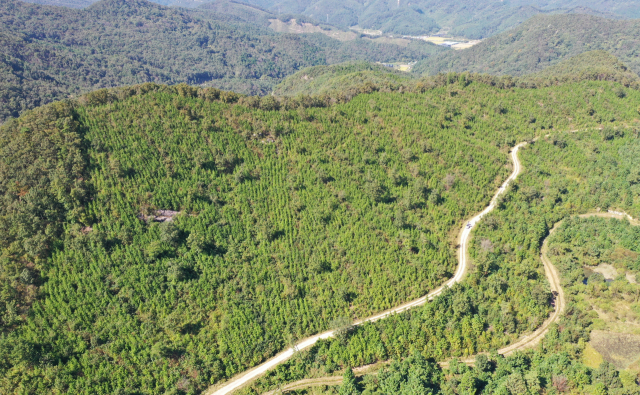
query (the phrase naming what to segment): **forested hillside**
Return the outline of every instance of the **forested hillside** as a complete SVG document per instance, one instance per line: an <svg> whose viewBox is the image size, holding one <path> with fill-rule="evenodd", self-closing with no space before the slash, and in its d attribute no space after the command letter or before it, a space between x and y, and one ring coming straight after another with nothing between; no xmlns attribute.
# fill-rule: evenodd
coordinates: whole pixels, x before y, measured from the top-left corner
<svg viewBox="0 0 640 395"><path fill-rule="evenodd" d="M397 90L402 86L414 86L418 79L412 74L393 70L385 66L364 62L348 62L329 66L317 66L304 69L288 77L274 89L273 93L278 96L295 96L301 94L309 95L330 94L340 93L346 96L353 96L358 93L365 84L370 85L378 89Z"/></svg>
<svg viewBox="0 0 640 395"><path fill-rule="evenodd" d="M640 93L611 82L583 82L541 89L513 88L500 79L463 75L451 75L423 81L410 90L361 94L346 103L344 97L257 98L209 89L147 85L91 93L75 102L55 103L28 113L0 128L0 211L2 279L1 393L154 393L170 391L194 393L260 362L302 337L420 296L448 278L456 265L454 240L461 221L480 209L509 171L505 153L514 142L553 130L636 120ZM464 356L501 345L536 327L549 314L548 295L538 267L521 276L522 266L505 259L484 281L481 275L420 310L367 326L350 338L351 352L335 354L332 348L322 349L330 370L406 354L412 344L427 348L431 357ZM540 221L531 221L524 239L532 255L546 229ZM387 336L384 331L402 331L404 336ZM629 210L635 213L637 202L630 202Z"/></svg>
<svg viewBox="0 0 640 395"><path fill-rule="evenodd" d="M399 91L403 89L413 89L421 85L430 85L433 77L418 78L416 74L397 71L381 65L364 62L347 62L329 66L316 66L304 69L284 79L272 92L279 96L294 96L300 94L316 95L320 94L339 95L349 98L367 90ZM626 87L640 88L640 77L614 56L604 51L590 51L562 61L539 72L518 77L504 76L498 79L485 75L467 74L469 79L489 81L508 87L546 87L582 81L615 81ZM437 78L447 78L442 76Z"/></svg>
<svg viewBox="0 0 640 395"><path fill-rule="evenodd" d="M615 20L587 15L540 15L532 18L518 27L485 40L481 43L463 51L449 51L427 61L420 62L414 67L414 71L423 74L435 74L440 72L461 71L517 76L540 71L565 59L590 51L598 50L607 51L618 58L636 73L640 72L640 61L636 53L640 40L640 20Z"/></svg>
<svg viewBox="0 0 640 395"><path fill-rule="evenodd" d="M613 127L609 115L601 119L603 128L546 130L540 139L521 148L520 155L524 170L499 202L496 210L484 217L475 230L471 253L475 268L463 283L425 306L392 318L355 328L344 338L320 342L254 384L245 393L255 394L301 378L343 373L348 368L390 359L398 361L376 374L356 380L347 374L342 388L332 393L367 394L413 393L494 394L574 393L579 394L637 394L639 369L620 372L610 362L588 366L583 363L592 330L605 328L599 312L621 317L619 321L607 319L608 328L625 323L632 332L637 324L637 286L620 276L613 283L605 283L602 277L588 277L591 285L583 283L585 276L574 256L588 265L605 262L615 265L620 271L637 271L638 230L615 222L608 226L568 220L562 232L551 237L549 255L561 271L567 303L563 316L551 329L539 347L507 358L496 355L478 357L474 368L455 362L442 369L424 358L445 359L445 354L460 357L504 345L505 339L496 336L495 332L511 333L528 324L531 330L539 325L539 315L527 309L544 303L549 296L533 285L542 282L541 244L554 224L564 218L593 211L625 210L635 218L639 217L640 121L630 111L628 119ZM584 93L589 102L604 100L601 83L591 83ZM581 116L585 108L571 111L571 116ZM601 299L593 308L585 301ZM491 348L482 343L493 337Z"/></svg>
<svg viewBox="0 0 640 395"><path fill-rule="evenodd" d="M364 40L342 43L320 34L304 35L278 34L254 24L235 22L232 16L201 10L171 9L142 0L105 0L83 10L33 5L14 0L7 0L0 3L0 93L0 122L10 116L15 117L22 111L51 101L99 88L146 82L201 84L205 82L215 85L217 80L230 89L244 88L244 93L265 93L282 78L304 67L342 62L349 60L390 61L420 59L434 51L435 46L424 43L405 48L390 44L379 44Z"/></svg>
<svg viewBox="0 0 640 395"><path fill-rule="evenodd" d="M363 28L379 29L386 33L409 34L421 34L432 33L442 30L454 35L459 35L471 38L486 38L518 25L535 15L554 13L564 14L569 13L589 14L612 18L640 18L639 4L637 0L615 1L585 0L538 0L494 1L488 0L472 1L422 0L407 2L392 0L381 0L369 2L349 1L320 1L312 0L298 1L248 0L247 3L254 4L276 13L295 13L308 15L324 22L328 14L328 22L345 27L357 25Z"/></svg>
<svg viewBox="0 0 640 395"><path fill-rule="evenodd" d="M405 34L422 34L437 32L442 29L450 34L474 38L485 38L518 25L533 16L541 14L558 13L563 14L568 13L589 14L612 18L640 18L640 3L636 0L611 1L591 0L532 0L498 1L487 0L473 1L422 0L407 2L392 0L383 0L364 2L354 0L348 1L288 0L284 1L266 0L247 0L246 3L261 7L276 14L303 14L321 21L344 27L357 25L363 28L379 29L386 33ZM85 7L95 0L29 0L37 3L77 7ZM207 4L207 0L155 0L159 4L184 7L197 7Z"/></svg>
<svg viewBox="0 0 640 395"><path fill-rule="evenodd" d="M634 331L640 321L638 297L640 290L637 280L640 267L638 258L640 251L640 228L633 225L627 220L592 217L567 219L552 237L550 243L550 256L562 272L565 289L569 289L576 306L588 313L592 324L591 336L583 354L583 359L587 364L594 365L603 360L610 362L627 377L635 378L640 370L637 362L640 357L638 350L640 338ZM621 147L626 151L635 151L636 148Z"/></svg>
<svg viewBox="0 0 640 395"><path fill-rule="evenodd" d="M272 13L255 6L250 6L246 4L230 0L218 0L205 3L198 7L200 9L216 13L216 18L228 18L232 21L238 21L260 25L266 27L269 25L269 19L276 18L276 15Z"/></svg>
<svg viewBox="0 0 640 395"><path fill-rule="evenodd" d="M589 51L568 59L563 60L555 65L546 68L539 72L526 75L519 80L548 80L563 81L602 80L616 81L626 86L633 86L637 85L640 78L623 63L619 59L607 52L603 51Z"/></svg>

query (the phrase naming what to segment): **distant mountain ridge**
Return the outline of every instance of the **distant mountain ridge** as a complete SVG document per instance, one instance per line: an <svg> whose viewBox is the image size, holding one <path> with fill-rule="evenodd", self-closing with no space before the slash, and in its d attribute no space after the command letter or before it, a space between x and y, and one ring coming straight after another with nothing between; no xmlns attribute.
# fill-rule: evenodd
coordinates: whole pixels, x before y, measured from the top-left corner
<svg viewBox="0 0 640 395"><path fill-rule="evenodd" d="M524 77L535 78L548 78L560 80L607 80L620 82L627 86L632 84L640 79L639 75L632 71L622 62L618 58L605 51L597 50L583 53L571 58L565 60L546 68L539 72L531 74Z"/></svg>
<svg viewBox="0 0 640 395"><path fill-rule="evenodd" d="M208 11L169 8L143 0L104 0L82 10L38 5L11 0L0 3L0 67L0 122L10 116L16 117L21 111L56 100L101 88L146 82L203 84L224 80L224 87L250 94L265 93L282 78L308 66L337 63L355 59L375 61L417 60L442 49L427 43L414 43L409 47L359 40L343 43L320 34L303 35L279 34L256 23L245 23L242 18ZM233 84L235 80L242 81L240 85ZM262 81L254 85L250 81Z"/></svg>
<svg viewBox="0 0 640 395"><path fill-rule="evenodd" d="M343 27L357 26L369 29L378 29L390 34L409 34L413 35L439 32L472 38L486 38L518 25L535 15L552 13L556 14L571 13L588 14L611 18L640 18L640 0L605 1L591 0L518 0L497 2L490 0L462 0L454 2L442 0L414 0L407 2L400 0L377 0L372 2L325 0L286 0L282 1L268 0L246 0L246 3L260 7L275 14L301 14L320 21ZM74 7L86 7L94 0L30 0L38 3ZM159 4L184 7L198 7L207 4L207 0L154 0Z"/></svg>
<svg viewBox="0 0 640 395"><path fill-rule="evenodd" d="M448 75L431 76L420 78L414 73L399 72L381 65L364 62L348 62L327 66L317 66L306 68L286 78L274 89L273 94L277 96L316 95L341 95L348 99L358 94L379 90L384 91L415 90L419 86L432 86L440 84L440 79L448 79ZM517 77L507 76L502 77L476 74L466 74L466 79L513 87L544 87L584 81L615 81L626 87L640 88L640 77L616 57L605 51L589 51L564 60L541 71Z"/></svg>
<svg viewBox="0 0 640 395"><path fill-rule="evenodd" d="M424 74L436 74L440 72L465 71L498 75L524 75L540 71L561 61L585 52L597 50L607 51L618 58L636 73L640 72L640 60L637 55L637 49L640 44L640 20L614 20L588 15L538 15L514 29L492 37L469 49L462 51L450 51L437 56L426 62L420 62L414 67L414 71Z"/></svg>

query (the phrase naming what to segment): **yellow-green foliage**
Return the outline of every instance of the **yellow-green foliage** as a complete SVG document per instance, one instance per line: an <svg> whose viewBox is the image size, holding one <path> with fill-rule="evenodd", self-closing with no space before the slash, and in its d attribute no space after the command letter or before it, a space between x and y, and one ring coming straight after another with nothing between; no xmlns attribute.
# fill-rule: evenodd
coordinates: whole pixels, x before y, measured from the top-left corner
<svg viewBox="0 0 640 395"><path fill-rule="evenodd" d="M582 357L582 361L586 366L594 369L600 366L603 361L602 355L599 354L591 345L587 343L583 351Z"/></svg>
<svg viewBox="0 0 640 395"><path fill-rule="evenodd" d="M620 130L609 128L610 122L634 122L640 94L609 82L587 82L545 89L502 88L450 74L423 92L362 94L347 103L332 105L318 98L303 97L285 100L248 98L217 90L147 85L93 93L74 104L64 104L65 114L42 109L0 129L3 203L0 207L2 266L12 266L10 281L30 281L20 278L21 268L33 272L40 297L27 314L4 323L0 346L1 392L160 393L174 389L195 392L269 358L296 339L327 329L337 319L362 317L424 294L450 277L456 266L454 237L463 221L482 209L510 171L506 153L514 143L550 132L606 124L604 144L621 144ZM544 278L529 266L546 231L542 215L529 215L523 227L496 226L509 240L509 247L482 257L490 270L415 312L363 327L351 337L346 353L329 341L319 346L321 358L312 360L330 370L406 355L415 347L429 357L463 356L495 348L542 323L550 310ZM19 215L32 204L53 217L50 226L37 216L32 224ZM26 200L19 189L33 172L50 170L39 185L28 185ZM585 198L584 205L612 197L603 192L573 191L571 195ZM171 223L152 223L157 210L180 211ZM3 309L22 297L3 292ZM573 163L573 156L554 151L554 157ZM47 248L37 253L31 240L41 240ZM539 143L550 152L565 143ZM541 198L533 191L525 195L528 203ZM23 141L33 141L34 151L24 151ZM622 188L626 178L617 177L613 186ZM629 201L629 211L636 214L637 202ZM77 151L81 160L68 164ZM28 136L41 136L38 145Z"/></svg>

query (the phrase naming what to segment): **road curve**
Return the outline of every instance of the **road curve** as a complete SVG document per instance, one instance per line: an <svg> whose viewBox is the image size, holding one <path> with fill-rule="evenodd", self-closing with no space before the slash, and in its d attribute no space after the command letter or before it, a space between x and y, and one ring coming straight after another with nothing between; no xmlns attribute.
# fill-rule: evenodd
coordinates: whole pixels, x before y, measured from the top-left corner
<svg viewBox="0 0 640 395"><path fill-rule="evenodd" d="M564 293L560 283L560 277L558 272L547 256L549 236L559 227L562 221L558 221L553 227L543 242L540 257L544 267L545 273L550 285L550 288L554 296L554 311L548 319L535 331L532 334L523 336L519 341L499 350L498 353L506 356L518 350L532 347L538 344L541 339L545 336L548 331L550 326L558 319L564 310L565 306L565 302Z"/></svg>
<svg viewBox="0 0 640 395"><path fill-rule="evenodd" d="M545 270L545 274L550 284L550 288L554 294L555 310L552 314L536 331L529 335L524 336L517 342L498 350L498 354L509 355L516 351L535 346L547 333L551 324L557 321L564 310L565 306L565 300L563 291L560 284L560 278L556 268L551 262L548 257L548 243L549 237L561 225L564 220L556 223L543 243L541 251L541 259ZM340 385L344 376L328 376L317 378L301 380L287 384L280 389L281 392L322 385L331 386ZM640 221L633 218L625 212L615 211L611 211L605 212L601 212L582 214L578 216L582 218L596 216L610 218L627 219L633 226L640 226ZM460 361L472 365L475 361L475 356L471 356ZM361 368L353 369L356 376L366 374L366 370ZM438 363L443 367L448 367L449 361ZM277 392L275 390L264 393L263 395L273 395Z"/></svg>
<svg viewBox="0 0 640 395"><path fill-rule="evenodd" d="M517 155L518 150L527 143L523 142L515 146L511 151L510 156L513 163L513 172L499 188L487 207L481 212L465 223L460 233L459 240L459 251L458 256L459 264L453 277L440 287L427 295L373 316L355 322L354 325L360 325L366 322L374 322L385 318L391 315L402 312L414 307L420 306L442 293L445 287L450 287L454 284L461 281L467 269L468 261L467 255L469 238L471 231L481 218L495 208L499 196L505 192L510 182L516 179L522 168ZM252 381L292 357L295 352L310 347L320 340L329 338L334 336L335 331L331 330L305 339L292 347L278 354L265 362L234 377L220 386L216 385L206 390L202 395L226 395Z"/></svg>

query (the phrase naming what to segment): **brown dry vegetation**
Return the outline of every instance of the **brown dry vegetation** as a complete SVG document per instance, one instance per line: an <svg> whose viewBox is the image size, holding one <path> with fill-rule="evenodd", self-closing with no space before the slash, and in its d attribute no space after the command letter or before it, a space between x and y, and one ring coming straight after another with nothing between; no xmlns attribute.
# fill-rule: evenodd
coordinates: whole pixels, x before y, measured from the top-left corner
<svg viewBox="0 0 640 395"><path fill-rule="evenodd" d="M636 335L625 333L618 333L606 331L594 330L591 334L591 339L590 343L597 352L607 361L613 364L619 369L626 369L633 363L640 358L640 335Z"/></svg>
<svg viewBox="0 0 640 395"><path fill-rule="evenodd" d="M292 33L296 34L311 33L320 33L341 41L346 41L355 40L358 36L358 34L350 31L344 31L337 29L326 30L316 25L306 22L298 23L294 18L287 22L284 22L278 19L269 19L270 24L268 28L280 33Z"/></svg>

